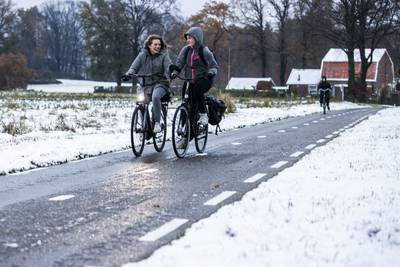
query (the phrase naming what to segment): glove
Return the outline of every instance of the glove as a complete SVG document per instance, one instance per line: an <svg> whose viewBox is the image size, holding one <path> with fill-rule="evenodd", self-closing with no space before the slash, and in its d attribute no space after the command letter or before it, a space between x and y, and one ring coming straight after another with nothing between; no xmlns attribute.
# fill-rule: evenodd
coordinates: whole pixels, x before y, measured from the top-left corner
<svg viewBox="0 0 400 267"><path fill-rule="evenodd" d="M172 63L169 67L169 76L171 79L175 79L176 78L178 73L180 72L180 68L177 66L173 64Z"/></svg>
<svg viewBox="0 0 400 267"><path fill-rule="evenodd" d="M128 74L124 74L126 75L122 75L121 78L122 81L126 82L132 79L132 75Z"/></svg>
<svg viewBox="0 0 400 267"><path fill-rule="evenodd" d="M212 84L215 76L216 75L212 73L208 73L207 77L211 84Z"/></svg>

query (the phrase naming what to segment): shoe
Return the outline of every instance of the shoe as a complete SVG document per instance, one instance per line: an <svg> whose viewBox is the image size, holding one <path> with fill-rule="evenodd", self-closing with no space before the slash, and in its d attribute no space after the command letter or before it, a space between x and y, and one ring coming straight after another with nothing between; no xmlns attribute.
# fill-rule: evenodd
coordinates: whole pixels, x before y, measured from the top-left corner
<svg viewBox="0 0 400 267"><path fill-rule="evenodd" d="M176 146L177 149L184 149L186 147L187 143L187 138L183 138L179 140Z"/></svg>
<svg viewBox="0 0 400 267"><path fill-rule="evenodd" d="M162 131L162 130L161 126L159 122L155 122L155 124L153 130L154 133L158 133Z"/></svg>
<svg viewBox="0 0 400 267"><path fill-rule="evenodd" d="M208 118L207 113L199 113L200 117L198 121L198 122L204 126L206 126L208 123Z"/></svg>
<svg viewBox="0 0 400 267"><path fill-rule="evenodd" d="M328 111L330 111L330 107L328 106L327 105Z"/></svg>

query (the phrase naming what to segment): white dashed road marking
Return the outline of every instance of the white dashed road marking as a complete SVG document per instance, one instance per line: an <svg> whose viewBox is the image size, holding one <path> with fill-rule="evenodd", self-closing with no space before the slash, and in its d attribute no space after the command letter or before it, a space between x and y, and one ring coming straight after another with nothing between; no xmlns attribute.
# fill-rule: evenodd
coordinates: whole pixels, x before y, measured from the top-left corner
<svg viewBox="0 0 400 267"><path fill-rule="evenodd" d="M289 156L293 158L298 157L304 153L303 151L298 151Z"/></svg>
<svg viewBox="0 0 400 267"><path fill-rule="evenodd" d="M265 176L267 175L264 173L257 173L257 174L245 180L244 179L244 183L253 183L259 180Z"/></svg>
<svg viewBox="0 0 400 267"><path fill-rule="evenodd" d="M232 145L237 146L237 145L241 145L242 143L237 142L233 142Z"/></svg>
<svg viewBox="0 0 400 267"><path fill-rule="evenodd" d="M62 201L70 199L76 197L73 195L62 195L55 197L47 199L50 201Z"/></svg>
<svg viewBox="0 0 400 267"><path fill-rule="evenodd" d="M148 168L150 169L146 169L142 171L137 172L136 174L151 173L156 172L159 170L154 168Z"/></svg>
<svg viewBox="0 0 400 267"><path fill-rule="evenodd" d="M333 137L333 135L327 135L325 138L329 139Z"/></svg>
<svg viewBox="0 0 400 267"><path fill-rule="evenodd" d="M315 142L319 143L323 143L327 141L324 139L320 139Z"/></svg>
<svg viewBox="0 0 400 267"><path fill-rule="evenodd" d="M285 130L280 130L277 132L281 133L285 133L287 131Z"/></svg>
<svg viewBox="0 0 400 267"><path fill-rule="evenodd" d="M290 128L294 129L298 129L298 127L296 126L294 126Z"/></svg>
<svg viewBox="0 0 400 267"><path fill-rule="evenodd" d="M271 166L271 168L272 168L276 169L281 167L288 163L288 161L280 161Z"/></svg>
<svg viewBox="0 0 400 267"><path fill-rule="evenodd" d="M311 124L307 123L302 124L305 126L309 126Z"/></svg>
<svg viewBox="0 0 400 267"><path fill-rule="evenodd" d="M17 248L19 245L16 243L4 243L6 244L2 244L6 247L13 248Z"/></svg>
<svg viewBox="0 0 400 267"><path fill-rule="evenodd" d="M315 144L311 144L305 147L305 149L311 150L312 149L317 146Z"/></svg>
<svg viewBox="0 0 400 267"><path fill-rule="evenodd" d="M313 123L318 123L318 121L313 121Z"/></svg>
<svg viewBox="0 0 400 267"><path fill-rule="evenodd" d="M148 233L140 238L138 239L141 241L145 241L150 242L155 241L175 230L184 224L188 222L188 219L183 219L175 218L160 227Z"/></svg>
<svg viewBox="0 0 400 267"><path fill-rule="evenodd" d="M210 206L214 206L217 205L233 195L236 194L236 191L225 191L223 192L222 192L218 195L204 203L204 205Z"/></svg>
<svg viewBox="0 0 400 267"><path fill-rule="evenodd" d="M257 138L266 138L266 136L264 135L260 135L262 136L258 136Z"/></svg>

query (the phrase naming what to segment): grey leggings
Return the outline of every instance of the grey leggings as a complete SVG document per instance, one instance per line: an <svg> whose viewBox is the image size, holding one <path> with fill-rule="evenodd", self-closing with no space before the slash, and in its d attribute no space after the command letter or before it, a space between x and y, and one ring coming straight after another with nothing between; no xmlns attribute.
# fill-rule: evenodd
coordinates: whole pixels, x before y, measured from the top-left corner
<svg viewBox="0 0 400 267"><path fill-rule="evenodd" d="M152 97L154 121L156 122L160 122L161 112L161 98L168 93L167 92L162 86L156 86L153 91Z"/></svg>

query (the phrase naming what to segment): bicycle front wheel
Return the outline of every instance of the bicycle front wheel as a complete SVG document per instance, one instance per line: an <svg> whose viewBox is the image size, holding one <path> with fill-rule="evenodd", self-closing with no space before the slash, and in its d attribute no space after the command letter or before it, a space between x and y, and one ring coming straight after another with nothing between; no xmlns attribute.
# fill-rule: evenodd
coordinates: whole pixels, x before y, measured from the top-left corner
<svg viewBox="0 0 400 267"><path fill-rule="evenodd" d="M161 112L160 123L162 131L158 133L154 133L153 136L153 143L154 147L157 152L162 152L163 149L165 144L167 131L167 110L166 106L162 105L161 108Z"/></svg>
<svg viewBox="0 0 400 267"><path fill-rule="evenodd" d="M183 104L176 109L173 119L172 126L172 143L174 152L178 158L184 157L187 151L190 138L190 123L189 114L187 109Z"/></svg>
<svg viewBox="0 0 400 267"><path fill-rule="evenodd" d="M138 107L136 107L134 111L132 116L131 127L131 144L133 152L136 157L138 157L142 154L144 146L145 140L144 119L144 110Z"/></svg>
<svg viewBox="0 0 400 267"><path fill-rule="evenodd" d="M198 123L197 124L197 132L195 136L195 146L198 153L203 153L206 147L208 136L208 125L205 125L205 126Z"/></svg>

